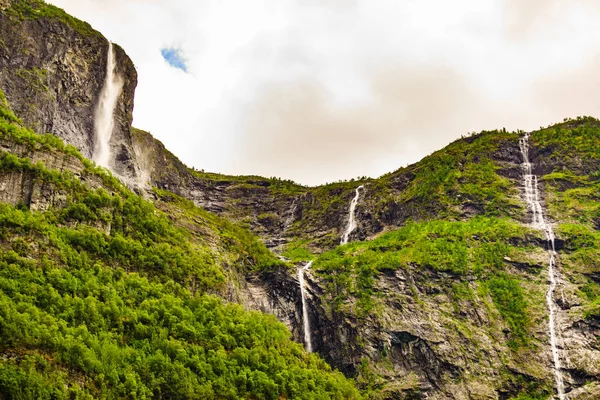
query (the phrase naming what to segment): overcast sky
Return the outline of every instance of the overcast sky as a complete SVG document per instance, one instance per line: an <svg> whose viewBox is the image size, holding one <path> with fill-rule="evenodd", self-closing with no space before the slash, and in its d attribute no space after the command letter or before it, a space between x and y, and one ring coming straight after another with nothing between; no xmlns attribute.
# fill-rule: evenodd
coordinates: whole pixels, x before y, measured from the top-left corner
<svg viewBox="0 0 600 400"><path fill-rule="evenodd" d="M49 0L75 16L87 21L112 41L121 45L135 63L139 76L135 102L134 125L149 131L188 165L214 172L277 176L312 185L365 175L375 177L416 161L468 132L499 128L530 130L579 115L600 116L600 2L591 0L309 0Z"/></svg>

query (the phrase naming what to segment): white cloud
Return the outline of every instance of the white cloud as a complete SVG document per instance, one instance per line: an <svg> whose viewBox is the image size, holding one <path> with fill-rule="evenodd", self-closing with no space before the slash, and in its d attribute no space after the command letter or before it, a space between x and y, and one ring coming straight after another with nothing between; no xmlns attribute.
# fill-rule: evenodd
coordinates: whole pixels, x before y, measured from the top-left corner
<svg viewBox="0 0 600 400"><path fill-rule="evenodd" d="M467 132L505 127L512 129L531 129L580 114L594 114L600 101L600 91L590 91L578 74L595 83L597 57L600 52L600 7L592 0L458 0L451 2L440 0L153 0L50 0L72 14L88 22L125 48L138 68L139 80L134 117L136 126L150 131L189 166L227 173L280 176L311 184L364 175L376 176L422 157ZM159 52L163 47L182 49L189 73L169 67Z"/></svg>

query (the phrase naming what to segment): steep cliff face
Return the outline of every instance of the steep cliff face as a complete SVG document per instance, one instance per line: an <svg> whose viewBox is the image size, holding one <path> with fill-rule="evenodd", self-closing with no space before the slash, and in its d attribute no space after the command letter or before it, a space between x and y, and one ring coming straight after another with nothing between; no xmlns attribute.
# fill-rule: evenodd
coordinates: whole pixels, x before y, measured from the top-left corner
<svg viewBox="0 0 600 400"><path fill-rule="evenodd" d="M307 189L290 181L252 176L231 176L194 170L187 167L175 156L165 148L163 144L148 133L138 129L133 129L133 147L147 188L153 186L173 192L192 201L197 205L245 225L261 236L270 247L282 240L282 231L285 219L289 217L291 205L295 196Z"/></svg>
<svg viewBox="0 0 600 400"><path fill-rule="evenodd" d="M399 229L361 243L354 243L323 254L314 261L313 290L318 293L319 304L314 305L316 348L333 365L361 378L371 378L370 387L380 387L383 398L410 398L414 396L438 399L485 398L546 398L555 392L554 362L550 350L546 294L549 289L548 264L548 246L543 233L530 227L532 215L522 198L522 158L517 141L519 135L499 132L491 142L483 135L468 140L472 146L483 140L494 163L496 177L488 175L477 196L465 199L472 177L463 172L459 178L462 188L451 197L444 197L455 190L450 173L439 181L427 206L440 201L448 203L440 215L408 221ZM600 246L597 221L600 210L597 194L600 127L596 119L582 118L532 133L531 159L534 174L540 177L540 191L545 213L556 231L556 289L551 297L556 309L555 319L561 375L569 399L590 398L600 395L600 359L598 315L598 250ZM504 184L497 186L498 193L481 202L475 202L499 177ZM495 203L497 207L487 209L486 202ZM365 218L359 205L358 219ZM448 169L443 163L438 169Z"/></svg>
<svg viewBox="0 0 600 400"><path fill-rule="evenodd" d="M94 118L99 96L105 80L108 45L107 40L87 24L77 20L55 7L36 0L13 0L4 2L4 8L0 13L0 85L14 110L26 124L38 133L52 133L80 150L85 157L92 158L96 139L94 132ZM132 148L130 130L132 119L134 93L137 82L137 75L133 64L122 48L114 45L117 64L117 73L124 77L124 86L115 109L115 125L110 144L112 151L111 169L126 180L134 181L137 175L137 169Z"/></svg>

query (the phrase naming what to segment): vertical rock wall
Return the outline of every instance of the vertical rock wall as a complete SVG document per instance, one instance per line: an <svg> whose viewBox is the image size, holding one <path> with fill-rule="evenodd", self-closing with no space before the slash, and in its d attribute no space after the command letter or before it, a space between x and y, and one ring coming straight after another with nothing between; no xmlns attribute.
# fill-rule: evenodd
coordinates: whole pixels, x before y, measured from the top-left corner
<svg viewBox="0 0 600 400"><path fill-rule="evenodd" d="M58 16L47 16L35 18L23 13L15 4L23 2L12 1L13 5L0 12L0 85L13 109L26 125L38 133L51 133L79 149L85 157L91 158L95 143L94 124L94 113L106 73L108 42L100 33L94 31L84 22L69 20L57 8L48 8ZM125 84L115 112L115 128L111 141L114 171L129 183L138 176L133 149L130 130L134 101L134 93L137 82L137 74L133 64L122 48L115 46L119 74L124 78Z"/></svg>

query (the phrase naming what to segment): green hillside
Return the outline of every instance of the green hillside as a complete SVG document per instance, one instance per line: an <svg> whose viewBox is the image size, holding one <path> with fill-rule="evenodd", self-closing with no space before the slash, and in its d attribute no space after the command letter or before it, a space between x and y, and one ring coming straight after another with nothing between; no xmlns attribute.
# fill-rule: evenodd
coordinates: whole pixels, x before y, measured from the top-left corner
<svg viewBox="0 0 600 400"><path fill-rule="evenodd" d="M1 96L0 142L30 157L2 151L0 158L0 180L17 173L65 196L65 204L42 211L31 211L25 203L0 205L0 390L0 398L13 399L104 398L178 398L182 399L237 398L360 398L352 382L335 372L317 356L305 353L301 346L292 342L288 330L272 316L246 311L239 305L225 303L215 295L228 284L226 274L272 268L282 264L245 230L187 204L181 209L174 203L164 203L165 212L128 190L106 172L96 167L54 136L39 136L22 127ZM81 176L47 167L41 161L33 162L41 152L54 158L75 159L83 164ZM171 220L174 211L194 216L194 224L184 229ZM96 178L103 186L93 189L85 184Z"/></svg>

